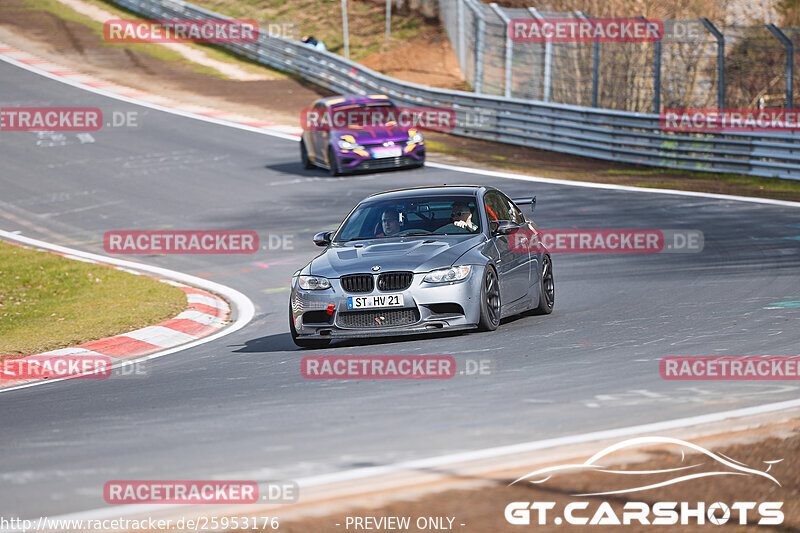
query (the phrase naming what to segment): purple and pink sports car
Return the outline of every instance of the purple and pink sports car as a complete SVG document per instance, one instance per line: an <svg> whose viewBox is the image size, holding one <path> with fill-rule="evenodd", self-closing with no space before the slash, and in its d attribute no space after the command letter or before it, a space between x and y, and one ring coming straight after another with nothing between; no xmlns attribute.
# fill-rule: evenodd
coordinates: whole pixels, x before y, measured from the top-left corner
<svg viewBox="0 0 800 533"><path fill-rule="evenodd" d="M304 110L302 119L304 131L301 140L300 148L303 165L307 169L316 166L327 169L332 176L351 172L408 167L422 167L425 160L425 146L422 134L417 129L399 126L395 118L398 109L386 95L347 95L319 99L310 109Z"/></svg>

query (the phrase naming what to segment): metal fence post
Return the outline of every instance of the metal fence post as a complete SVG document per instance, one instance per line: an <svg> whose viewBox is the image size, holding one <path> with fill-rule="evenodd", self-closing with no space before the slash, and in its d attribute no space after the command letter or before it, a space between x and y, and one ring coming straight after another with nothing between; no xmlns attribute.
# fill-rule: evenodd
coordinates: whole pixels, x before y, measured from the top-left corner
<svg viewBox="0 0 800 533"><path fill-rule="evenodd" d="M386 41L390 40L391 26L391 4L392 0L386 0L386 11L385 34L385 39Z"/></svg>
<svg viewBox="0 0 800 533"><path fill-rule="evenodd" d="M505 31L505 47L504 51L505 57L505 70L504 95L507 99L511 97L512 65L513 44L509 32L511 20L506 16L502 9L495 3L491 3L490 6L503 23Z"/></svg>
<svg viewBox="0 0 800 533"><path fill-rule="evenodd" d="M793 69L794 65L793 50L793 43L780 29L773 24L767 24L766 26L769 30L785 47L785 102L784 107L787 109L793 109Z"/></svg>
<svg viewBox="0 0 800 533"><path fill-rule="evenodd" d="M465 27L464 4L466 0L456 0L457 4L458 43L458 60L462 70L466 75L465 36Z"/></svg>
<svg viewBox="0 0 800 533"><path fill-rule="evenodd" d="M483 73L483 66L484 50L486 26L485 17L483 10L483 5L481 2L474 10L475 15L478 17L478 26L476 39L475 60L475 73L474 92L478 94L482 92Z"/></svg>
<svg viewBox="0 0 800 533"><path fill-rule="evenodd" d="M347 4L347 0L341 0L342 18L343 33L345 58L349 60L350 56L349 51L349 34L348 25Z"/></svg>
<svg viewBox="0 0 800 533"><path fill-rule="evenodd" d="M599 88L598 84L599 78L599 41L595 39L593 42L592 51L592 73L591 104L592 107L598 107L598 94ZM574 12L581 18L591 24L591 18L580 11Z"/></svg>
<svg viewBox="0 0 800 533"><path fill-rule="evenodd" d="M552 65L553 43L548 40L545 44L545 61L544 70L543 93L543 102L550 102L552 80ZM537 9L532 7L527 7L528 10L537 20L544 21L545 19Z"/></svg>
<svg viewBox="0 0 800 533"><path fill-rule="evenodd" d="M724 35L706 18L700 18L700 20L708 31L714 36L718 44L717 62L718 76L718 88L717 105L719 109L725 109L725 59L724 50L725 42Z"/></svg>
<svg viewBox="0 0 800 533"><path fill-rule="evenodd" d="M654 78L653 112L656 114L660 114L661 110L661 73L662 51L662 43L659 41L654 41L654 70L653 74Z"/></svg>

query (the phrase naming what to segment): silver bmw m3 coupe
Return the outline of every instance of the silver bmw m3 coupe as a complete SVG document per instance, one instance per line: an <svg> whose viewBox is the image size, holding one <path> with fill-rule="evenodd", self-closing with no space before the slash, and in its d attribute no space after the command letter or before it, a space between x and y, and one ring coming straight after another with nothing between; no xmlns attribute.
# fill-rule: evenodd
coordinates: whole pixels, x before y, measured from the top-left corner
<svg viewBox="0 0 800 533"><path fill-rule="evenodd" d="M517 205L525 203L535 206L535 198L514 201L497 189L483 186L441 186L395 190L369 196L354 208L335 232L324 232L316 234L313 241L326 250L293 275L289 307L289 325L294 342L301 347L325 347L332 339L388 336L470 329L495 330L503 317L521 313L550 314L554 303L553 267L550 256L537 240L538 230Z"/></svg>

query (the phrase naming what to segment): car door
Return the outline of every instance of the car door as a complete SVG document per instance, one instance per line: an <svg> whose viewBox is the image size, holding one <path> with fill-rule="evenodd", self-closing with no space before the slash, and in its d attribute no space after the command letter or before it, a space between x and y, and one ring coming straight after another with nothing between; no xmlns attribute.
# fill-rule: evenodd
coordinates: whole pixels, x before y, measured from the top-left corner
<svg viewBox="0 0 800 533"><path fill-rule="evenodd" d="M493 241L499 256L495 263L500 283L501 297L504 307L528 296L530 273L529 252L522 253L512 248L509 235L499 235L493 231L497 222L508 221L514 222L515 215L509 207L513 204L498 191L489 190L484 196L484 205Z"/></svg>
<svg viewBox="0 0 800 533"><path fill-rule="evenodd" d="M512 234L508 236L512 249L522 256L527 256L528 272L528 290L533 291L538 281L538 258L537 253L539 241L537 232L534 225L528 221L518 206L509 198L505 195L501 193L501 197L508 204L511 218L520 227L520 231Z"/></svg>
<svg viewBox="0 0 800 533"><path fill-rule="evenodd" d="M327 130L326 132L324 128L317 128L308 132L309 136L310 146L308 147L311 159L315 162L325 164L327 164L326 153ZM328 110L324 103L316 103L313 110L321 116L328 112Z"/></svg>

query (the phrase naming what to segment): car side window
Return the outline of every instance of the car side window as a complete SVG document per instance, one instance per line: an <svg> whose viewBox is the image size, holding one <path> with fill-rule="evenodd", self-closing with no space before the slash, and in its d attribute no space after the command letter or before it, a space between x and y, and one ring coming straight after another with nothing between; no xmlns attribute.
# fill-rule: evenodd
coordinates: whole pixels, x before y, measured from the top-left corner
<svg viewBox="0 0 800 533"><path fill-rule="evenodd" d="M484 199L485 209L489 223L496 221L504 221L513 220L512 215L507 204L496 191L490 191L485 194Z"/></svg>
<svg viewBox="0 0 800 533"><path fill-rule="evenodd" d="M506 195L502 195L503 201L508 205L510 216L512 221L518 224L525 224L525 218L521 211L516 206Z"/></svg>

